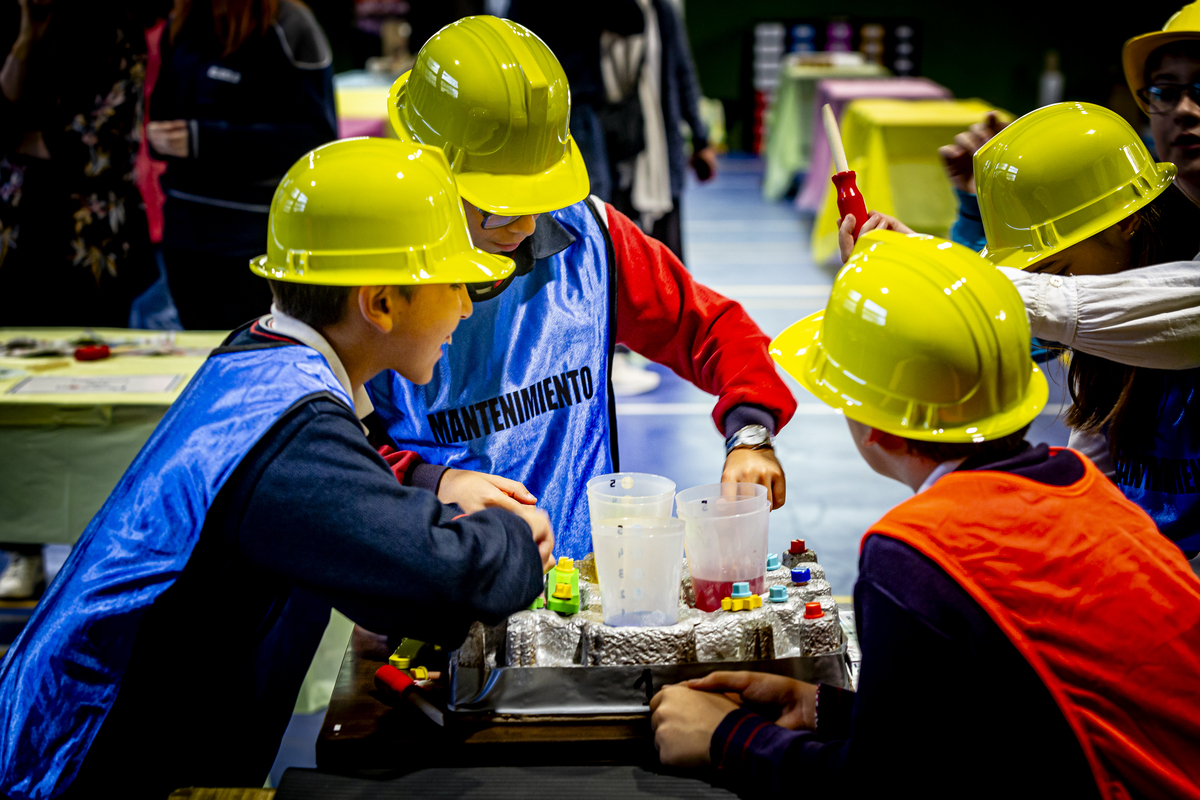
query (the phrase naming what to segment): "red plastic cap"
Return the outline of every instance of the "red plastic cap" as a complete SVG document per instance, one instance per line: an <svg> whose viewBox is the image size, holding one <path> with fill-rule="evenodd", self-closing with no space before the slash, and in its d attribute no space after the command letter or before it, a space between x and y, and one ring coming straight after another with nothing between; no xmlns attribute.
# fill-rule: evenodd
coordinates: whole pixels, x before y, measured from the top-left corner
<svg viewBox="0 0 1200 800"><path fill-rule="evenodd" d="M414 685L413 679L402 671L390 665L385 664L378 669L375 674L375 681L377 688L394 692L401 695L405 690Z"/></svg>
<svg viewBox="0 0 1200 800"><path fill-rule="evenodd" d="M793 554L798 554L806 552L805 540L801 539L791 540L789 552Z"/></svg>
<svg viewBox="0 0 1200 800"><path fill-rule="evenodd" d="M107 345L91 345L77 348L74 352L74 358L78 361L90 361L101 360L109 357L111 352Z"/></svg>
<svg viewBox="0 0 1200 800"><path fill-rule="evenodd" d="M807 602L805 605L805 618L810 619L820 618L824 616L823 610L819 602Z"/></svg>

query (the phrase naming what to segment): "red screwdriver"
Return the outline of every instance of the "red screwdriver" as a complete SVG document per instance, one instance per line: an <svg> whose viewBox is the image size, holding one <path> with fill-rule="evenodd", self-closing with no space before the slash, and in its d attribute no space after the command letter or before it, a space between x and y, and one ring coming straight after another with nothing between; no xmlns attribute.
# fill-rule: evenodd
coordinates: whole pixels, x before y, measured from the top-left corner
<svg viewBox="0 0 1200 800"><path fill-rule="evenodd" d="M855 219L853 236L856 241L861 228L867 217L867 212L865 202L856 184L856 173L849 168L839 128L830 105L826 104L823 108L823 117L825 129L836 170L832 180L837 190L837 205L841 220L848 214L853 214Z"/></svg>

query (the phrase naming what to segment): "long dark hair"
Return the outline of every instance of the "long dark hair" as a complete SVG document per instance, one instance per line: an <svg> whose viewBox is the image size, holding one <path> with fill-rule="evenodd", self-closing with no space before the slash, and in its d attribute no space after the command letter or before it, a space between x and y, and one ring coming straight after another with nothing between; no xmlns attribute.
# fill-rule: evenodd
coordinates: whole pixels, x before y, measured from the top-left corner
<svg viewBox="0 0 1200 800"><path fill-rule="evenodd" d="M223 47L222 58L236 51L252 34L265 34L277 17L280 0L199 0L200 8L208 6L211 11L213 30ZM174 0L174 8L170 26L170 40L173 44L188 17L194 4L193 0Z"/></svg>
<svg viewBox="0 0 1200 800"><path fill-rule="evenodd" d="M1125 365L1077 350L1071 353L1068 374L1068 386L1073 403L1066 416L1067 424L1082 432L1091 434L1106 433L1114 465L1122 452L1135 452L1149 447L1155 435L1167 371ZM1142 221L1133 237L1133 253L1130 268L1174 261L1189 261L1195 257L1200 247L1200 211L1173 185L1137 213ZM1189 407L1188 416L1196 413Z"/></svg>

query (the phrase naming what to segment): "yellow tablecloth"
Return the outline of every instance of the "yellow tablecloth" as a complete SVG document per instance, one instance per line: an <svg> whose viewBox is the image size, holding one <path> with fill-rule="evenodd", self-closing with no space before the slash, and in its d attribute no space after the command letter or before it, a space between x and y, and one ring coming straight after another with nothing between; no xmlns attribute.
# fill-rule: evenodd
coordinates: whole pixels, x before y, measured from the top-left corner
<svg viewBox="0 0 1200 800"><path fill-rule="evenodd" d="M842 135L850 168L857 173L857 183L869 209L894 216L916 231L946 237L956 218L957 208L952 188L937 153L937 147L953 142L953 137L973 123L981 121L995 107L979 99L957 100L882 100L855 100L846 109L842 122ZM813 258L819 264L838 262L836 192L828 192L814 223L811 242ZM1002 120L1010 121L1013 116L1000 110Z"/></svg>
<svg viewBox="0 0 1200 800"><path fill-rule="evenodd" d="M76 362L71 356L32 358L0 357L0 471L0 542L41 543L73 543L96 513L163 415L202 364L207 352L224 340L225 332L176 332L174 345L190 352L186 355L144 356L117 356L95 362ZM94 378L133 375L179 375L171 391L147 393L97 393L23 394L12 391L30 378ZM83 333L80 329L0 329L0 343L17 337L50 340L70 339ZM158 332L98 328L92 332L107 341L157 336Z"/></svg>
<svg viewBox="0 0 1200 800"><path fill-rule="evenodd" d="M796 56L786 58L781 66L778 84L767 119L766 159L762 191L764 199L774 201L783 197L797 172L807 169L811 155L813 135L812 127L813 107L817 82L827 78L877 77L890 74L887 69L874 63L842 65L809 65L799 63Z"/></svg>

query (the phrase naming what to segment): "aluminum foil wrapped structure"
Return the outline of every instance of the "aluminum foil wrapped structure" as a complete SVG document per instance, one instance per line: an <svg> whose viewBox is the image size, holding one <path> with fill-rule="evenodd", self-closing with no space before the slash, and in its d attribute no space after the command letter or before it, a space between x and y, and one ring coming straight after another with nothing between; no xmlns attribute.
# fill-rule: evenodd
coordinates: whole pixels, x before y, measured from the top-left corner
<svg viewBox="0 0 1200 800"><path fill-rule="evenodd" d="M685 561L682 576L679 620L675 625L654 627L612 627L604 624L600 588L594 577L594 562L576 561L580 574L580 612L566 617L546 609L520 611L496 626L473 625L462 647L453 656L462 668L530 667L613 666L759 660L824 654L837 651L843 643L837 605L813 550L793 555L806 559L797 563L810 569L811 579L805 586L793 584L787 563L767 573L766 587L787 586L786 602L771 602L765 595L762 607L746 611L724 611L704 612L696 609L691 577ZM814 619L805 618L805 602L820 602L824 616Z"/></svg>
<svg viewBox="0 0 1200 800"><path fill-rule="evenodd" d="M641 664L690 663L697 660L695 631L697 614L703 614L689 609L691 613L686 615L682 613L680 621L676 625L656 627L614 627L602 624L588 623L585 629L584 663L590 666L611 666Z"/></svg>

